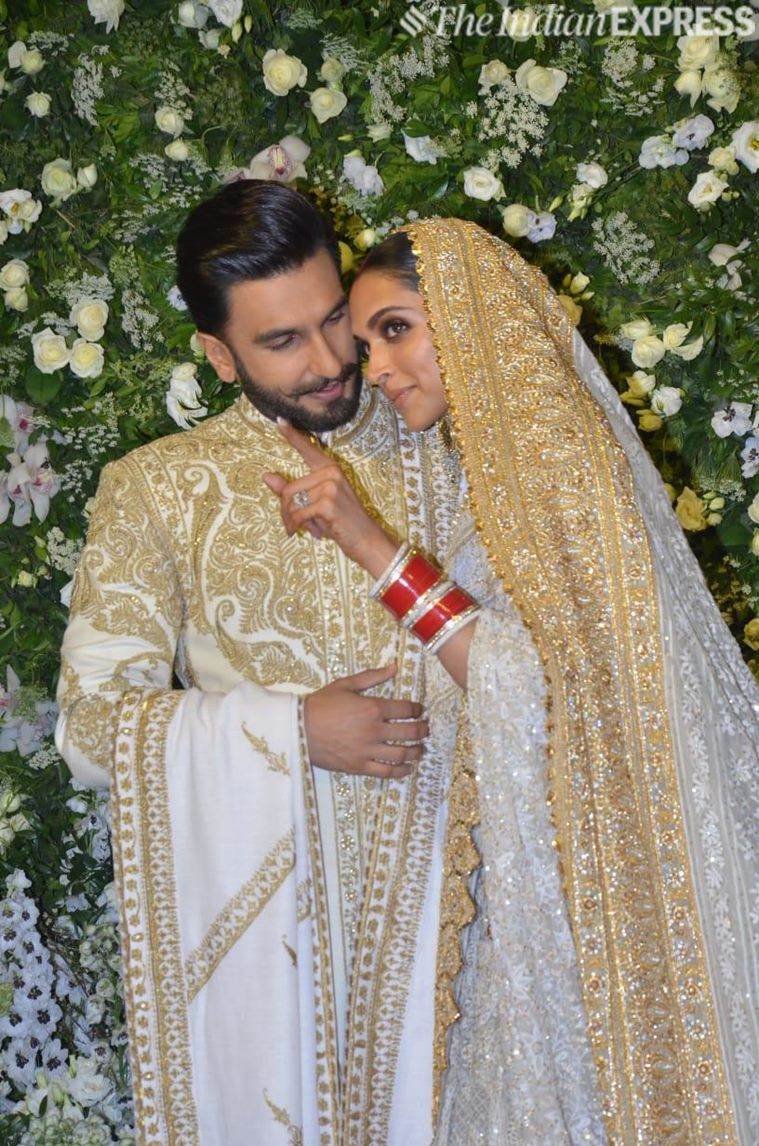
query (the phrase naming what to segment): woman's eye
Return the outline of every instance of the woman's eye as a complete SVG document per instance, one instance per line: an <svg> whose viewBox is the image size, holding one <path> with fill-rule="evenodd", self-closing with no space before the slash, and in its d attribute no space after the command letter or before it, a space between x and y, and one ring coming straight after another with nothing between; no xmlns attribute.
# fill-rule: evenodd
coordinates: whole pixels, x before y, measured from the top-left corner
<svg viewBox="0 0 759 1146"><path fill-rule="evenodd" d="M396 319L390 319L383 327L383 335L391 340L408 329L408 324L402 320Z"/></svg>

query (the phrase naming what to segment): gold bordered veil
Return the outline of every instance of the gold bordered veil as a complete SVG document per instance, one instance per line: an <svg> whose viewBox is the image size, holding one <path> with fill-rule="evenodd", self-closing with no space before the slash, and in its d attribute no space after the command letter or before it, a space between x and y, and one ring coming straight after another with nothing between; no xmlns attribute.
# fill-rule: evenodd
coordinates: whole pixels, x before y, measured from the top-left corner
<svg viewBox="0 0 759 1146"><path fill-rule="evenodd" d="M576 366L577 335L545 276L506 243L469 221L434 218L402 227L411 238L448 399L455 440L464 464L472 513L491 563L533 634L545 668L550 700L551 747L550 799L580 969L584 1005L611 1142L726 1143L748 1141L752 1082L740 1060L756 1049L756 1033L746 1029L743 954L749 959L747 885L737 855L724 863L726 921L700 884L713 873L688 785L698 783L695 742L683 738L688 665L710 673L708 684L724 692L723 724L745 768L757 776L759 692L715 607L677 523L660 479L613 425ZM692 581L713 643L706 659L672 623L663 562L651 546L657 528ZM733 759L720 757L727 740L706 742L704 766L718 785ZM716 835L727 845L731 817L725 805ZM648 516L642 483L651 485L657 509ZM707 724L720 725L715 712L707 712Z"/></svg>

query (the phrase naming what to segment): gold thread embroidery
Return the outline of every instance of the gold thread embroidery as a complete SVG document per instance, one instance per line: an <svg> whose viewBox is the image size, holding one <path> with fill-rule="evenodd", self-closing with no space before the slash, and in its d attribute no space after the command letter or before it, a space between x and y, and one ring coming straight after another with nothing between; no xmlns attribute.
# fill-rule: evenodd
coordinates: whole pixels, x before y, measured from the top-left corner
<svg viewBox="0 0 759 1146"><path fill-rule="evenodd" d="M265 1101L277 1121L280 1125L284 1126L288 1133L288 1138L290 1146L303 1146L303 1134L301 1129L293 1124L291 1117L285 1109L276 1105L270 1098L267 1091L264 1089L263 1093Z"/></svg>
<svg viewBox="0 0 759 1146"><path fill-rule="evenodd" d="M255 751L265 758L268 770L289 776L289 770L284 752L274 752L270 747L265 739L253 733L243 721L241 728L243 733Z"/></svg>
<svg viewBox="0 0 759 1146"><path fill-rule="evenodd" d="M193 1000L234 945L254 922L295 867L294 835L291 831L274 845L263 861L260 867L240 888L216 916L200 944L188 955L185 965L188 1000Z"/></svg>

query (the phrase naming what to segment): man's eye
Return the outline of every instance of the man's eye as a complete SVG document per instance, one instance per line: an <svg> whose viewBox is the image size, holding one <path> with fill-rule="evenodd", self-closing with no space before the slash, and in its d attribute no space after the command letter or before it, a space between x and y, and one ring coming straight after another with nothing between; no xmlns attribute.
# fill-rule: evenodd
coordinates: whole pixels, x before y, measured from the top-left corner
<svg viewBox="0 0 759 1146"><path fill-rule="evenodd" d="M335 324L343 319L347 313L345 309L342 309L335 314L330 317L327 321L332 324Z"/></svg>
<svg viewBox="0 0 759 1146"><path fill-rule="evenodd" d="M278 343L273 343L270 345L270 349L277 351L286 349L291 345L294 340L292 335L290 336L282 342Z"/></svg>

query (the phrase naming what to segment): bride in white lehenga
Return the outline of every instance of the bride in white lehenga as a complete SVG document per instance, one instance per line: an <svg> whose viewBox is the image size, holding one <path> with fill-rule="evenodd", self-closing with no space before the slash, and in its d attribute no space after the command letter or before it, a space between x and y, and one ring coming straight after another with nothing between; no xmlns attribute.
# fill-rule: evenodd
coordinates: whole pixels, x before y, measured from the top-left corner
<svg viewBox="0 0 759 1146"><path fill-rule="evenodd" d="M613 387L543 276L505 243L469 222L433 218L405 227L369 254L350 296L354 333L368 344L370 377L381 385L413 431L451 419L450 469L459 473L462 512L445 552L435 554L448 576L482 605L475 623L459 628L430 661L431 695L450 693L450 676L466 686L466 712L480 812L474 836L483 863L470 880L478 912L463 938L464 966L455 986L460 1018L451 1027L435 1141L460 1146L470 1143L753 1143L759 1140L759 1040L756 855L759 802L759 690L720 614L679 525L662 482Z"/></svg>

